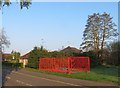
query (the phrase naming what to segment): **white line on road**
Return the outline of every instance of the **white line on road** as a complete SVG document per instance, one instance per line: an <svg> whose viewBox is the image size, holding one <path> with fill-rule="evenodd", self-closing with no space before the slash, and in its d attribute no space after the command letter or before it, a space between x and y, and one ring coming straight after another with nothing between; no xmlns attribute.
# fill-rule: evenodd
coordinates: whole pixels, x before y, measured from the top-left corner
<svg viewBox="0 0 120 88"><path fill-rule="evenodd" d="M65 84L73 86L82 86L80 85L69 83L56 80L44 78L42 77L38 77L45 80L46 80L55 82ZM36 76L34 76L22 73L13 71L12 72L23 75L26 76L24 75L31 77L36 77L39 78Z"/></svg>
<svg viewBox="0 0 120 88"><path fill-rule="evenodd" d="M7 79L11 79L8 75L6 78Z"/></svg>
<svg viewBox="0 0 120 88"><path fill-rule="evenodd" d="M15 81L20 83L20 81L18 80Z"/></svg>
<svg viewBox="0 0 120 88"><path fill-rule="evenodd" d="M30 84L25 84L28 86L33 86Z"/></svg>
<svg viewBox="0 0 120 88"><path fill-rule="evenodd" d="M25 83L19 80L16 80L17 83L23 84L29 86L33 86L31 84ZM11 77L7 76L6 75L6 79L11 79Z"/></svg>
<svg viewBox="0 0 120 88"><path fill-rule="evenodd" d="M17 80L15 81L24 85L31 86L33 85L26 83L25 83L19 80Z"/></svg>

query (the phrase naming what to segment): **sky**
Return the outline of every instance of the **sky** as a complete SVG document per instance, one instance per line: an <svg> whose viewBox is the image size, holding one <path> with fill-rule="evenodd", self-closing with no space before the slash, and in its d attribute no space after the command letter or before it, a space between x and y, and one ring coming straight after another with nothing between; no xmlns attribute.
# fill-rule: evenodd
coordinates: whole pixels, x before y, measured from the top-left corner
<svg viewBox="0 0 120 88"><path fill-rule="evenodd" d="M82 42L83 32L85 28L86 23L88 16L88 15L92 15L94 13L98 13L103 14L101 13L106 12L110 14L113 18L113 23L114 21L117 25L118 23L118 3L116 2L69 2L33 2L29 9L23 8L21 11L19 5L20 4L12 3L10 7L5 7L3 8L2 21L2 27L4 27L4 31L5 30L9 40L10 40L11 44L9 48L5 48L4 52L9 53L13 50L16 51L20 52L22 55L28 52L33 49L34 46L39 46L39 48L42 44L47 50L51 51L56 50L60 50L64 45L64 48L68 46L70 46L75 47L79 49L80 45Z"/></svg>

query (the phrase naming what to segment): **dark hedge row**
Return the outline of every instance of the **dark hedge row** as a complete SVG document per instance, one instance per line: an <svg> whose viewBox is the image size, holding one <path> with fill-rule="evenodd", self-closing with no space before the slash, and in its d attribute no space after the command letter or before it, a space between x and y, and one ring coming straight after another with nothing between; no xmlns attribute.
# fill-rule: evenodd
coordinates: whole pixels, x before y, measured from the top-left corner
<svg viewBox="0 0 120 88"><path fill-rule="evenodd" d="M23 68L23 64L21 63L17 63L19 62L15 63L11 62L4 61L6 62L2 62L2 65L13 67Z"/></svg>

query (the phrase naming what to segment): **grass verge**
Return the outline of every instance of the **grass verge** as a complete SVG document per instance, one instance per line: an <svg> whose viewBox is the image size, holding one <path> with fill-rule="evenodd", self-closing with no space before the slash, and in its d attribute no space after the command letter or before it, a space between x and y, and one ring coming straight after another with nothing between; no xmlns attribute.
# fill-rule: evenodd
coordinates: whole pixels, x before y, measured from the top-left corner
<svg viewBox="0 0 120 88"><path fill-rule="evenodd" d="M120 80L120 76L118 74L120 70L118 67L113 66L109 67L111 66L107 67L109 66L99 66L95 68L92 68L90 72L80 72L72 74L61 73L53 72L43 71L31 68L25 68L25 69L30 71L43 73L48 74L59 76L68 77L69 78L73 78L85 80L88 80L102 82L110 83L119 84L120 86L119 78Z"/></svg>

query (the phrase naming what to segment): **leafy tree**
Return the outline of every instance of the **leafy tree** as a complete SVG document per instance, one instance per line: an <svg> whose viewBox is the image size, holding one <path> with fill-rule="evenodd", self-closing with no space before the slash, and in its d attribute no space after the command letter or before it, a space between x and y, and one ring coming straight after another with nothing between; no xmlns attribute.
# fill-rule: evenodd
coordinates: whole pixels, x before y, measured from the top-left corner
<svg viewBox="0 0 120 88"><path fill-rule="evenodd" d="M108 57L110 58L106 58L106 60L107 64L116 65L120 65L120 41L118 41L110 43L107 47L107 49L109 53Z"/></svg>
<svg viewBox="0 0 120 88"><path fill-rule="evenodd" d="M20 0L19 2L21 10L24 6L25 7L28 9L31 4L32 4L31 1L32 0ZM0 9L4 6L10 6L12 4L11 0L0 0Z"/></svg>
<svg viewBox="0 0 120 88"><path fill-rule="evenodd" d="M34 68L38 68L38 66L40 55L41 54L40 49L39 49L36 47L34 47L34 48L31 52L29 56L28 63L28 67Z"/></svg>
<svg viewBox="0 0 120 88"><path fill-rule="evenodd" d="M20 57L20 53L15 51L13 51L11 52L12 58L11 58L13 61L18 62L19 62ZM13 59L14 56L14 60Z"/></svg>
<svg viewBox="0 0 120 88"><path fill-rule="evenodd" d="M101 16L100 20L101 18L101 23L100 28L101 34L100 38L101 36L101 58L103 63L103 51L105 45L106 47L107 42L111 39L117 36L118 36L117 29L115 28L116 24L112 21L113 17L109 16L111 15L104 12Z"/></svg>
<svg viewBox="0 0 120 88"><path fill-rule="evenodd" d="M92 50L97 53L99 50L99 23L100 21L99 14L94 13L93 15L88 16L87 25L85 25L86 27L84 31L83 38L84 42L81 44L82 48L86 50L86 52Z"/></svg>
<svg viewBox="0 0 120 88"><path fill-rule="evenodd" d="M74 56L86 56L90 57L90 66L91 68L95 67L99 65L97 57L95 53L93 52L95 51L89 51L87 52L80 53L78 54L74 54Z"/></svg>
<svg viewBox="0 0 120 88"><path fill-rule="evenodd" d="M117 30L116 28L115 30L115 25L116 27L115 22L114 24L112 20L113 18L109 15L111 14L108 14L104 12L104 13L100 15L98 12L97 14L95 13L92 15L88 16L87 25L85 25L86 27L83 34L83 38L84 42L81 45L84 50L85 48L87 52L88 51L93 50L97 56L98 60L99 58L100 60L101 65L103 62L103 50L106 45L107 45L107 41L108 41L112 38L116 37L118 35Z"/></svg>
<svg viewBox="0 0 120 88"><path fill-rule="evenodd" d="M50 57L54 57L58 58L68 56L68 55L61 51L52 51L54 52L49 52Z"/></svg>
<svg viewBox="0 0 120 88"><path fill-rule="evenodd" d="M43 46L39 47L34 47L34 48L31 52L28 59L28 67L34 68L37 69L39 64L39 59L42 58L50 58L57 57L55 58L64 57L66 56L65 53L56 51L50 52L48 52L45 48L44 50Z"/></svg>
<svg viewBox="0 0 120 88"><path fill-rule="evenodd" d="M43 48L43 46L39 47L41 48L37 47L34 47L34 48L31 52L28 59L28 67L34 68L38 68L39 60L41 58L49 57L48 51Z"/></svg>
<svg viewBox="0 0 120 88"><path fill-rule="evenodd" d="M5 45L7 47L9 47L10 43L10 42L7 38L7 36L4 30L5 29L1 29L0 34L0 53L2 53L4 49Z"/></svg>

